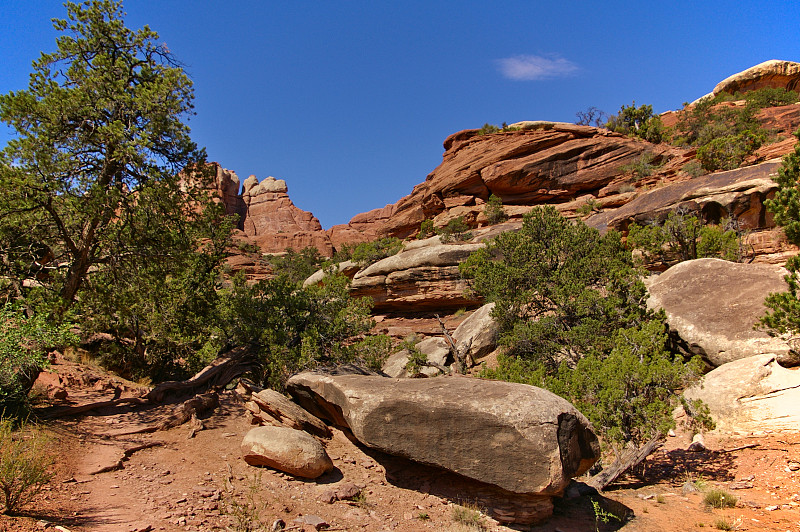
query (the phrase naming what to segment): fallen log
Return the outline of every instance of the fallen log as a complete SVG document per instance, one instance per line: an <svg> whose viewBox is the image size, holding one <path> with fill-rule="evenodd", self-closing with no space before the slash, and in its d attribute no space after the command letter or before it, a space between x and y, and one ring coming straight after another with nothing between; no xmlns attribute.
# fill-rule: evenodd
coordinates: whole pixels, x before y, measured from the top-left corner
<svg viewBox="0 0 800 532"><path fill-rule="evenodd" d="M663 445L663 436L658 434L642 446L635 449L622 456L608 467L603 470L590 478L584 483L600 491L615 481L618 477L639 464L647 458L652 453Z"/></svg>
<svg viewBox="0 0 800 532"><path fill-rule="evenodd" d="M167 430L181 425L193 419L197 420L192 427L192 435L202 428L202 424L198 418L203 415L215 409L219 406L219 398L217 394L213 392L196 396L179 405L169 417L162 422L150 424L136 429L107 432L102 435L113 437L156 432L162 430Z"/></svg>
<svg viewBox="0 0 800 532"><path fill-rule="evenodd" d="M181 396L207 390L212 387L222 387L253 368L252 352L249 347L238 347L217 358L213 362L189 379L182 381L168 381L158 384L145 396L147 400L153 403L162 403L168 395Z"/></svg>
<svg viewBox="0 0 800 532"><path fill-rule="evenodd" d="M75 415L101 408L119 406L124 404L141 405L147 404L147 401L137 397L130 398L122 398L97 402L74 406L61 407L54 411L43 416L46 420Z"/></svg>

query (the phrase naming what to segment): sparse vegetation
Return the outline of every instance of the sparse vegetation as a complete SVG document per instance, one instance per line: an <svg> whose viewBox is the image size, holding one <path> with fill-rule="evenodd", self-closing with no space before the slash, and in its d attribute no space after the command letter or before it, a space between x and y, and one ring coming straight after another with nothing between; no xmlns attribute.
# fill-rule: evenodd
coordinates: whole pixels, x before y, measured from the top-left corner
<svg viewBox="0 0 800 532"><path fill-rule="evenodd" d="M591 499L592 506L595 517L595 523L596 531L599 532L600 523L607 524L612 520L621 521L621 518L611 512L604 510L598 501L594 499Z"/></svg>
<svg viewBox="0 0 800 532"><path fill-rule="evenodd" d="M0 492L3 498L3 513L12 514L31 502L52 479L51 467L52 459L48 450L49 438L41 431L24 423L19 424L18 429L14 430L15 421L9 418L0 418Z"/></svg>
<svg viewBox="0 0 800 532"><path fill-rule="evenodd" d="M731 508L735 507L738 501L737 497L725 490L720 488L709 488L704 493L703 501L705 505L716 509Z"/></svg>
<svg viewBox="0 0 800 532"><path fill-rule="evenodd" d="M278 276L282 276L291 282L300 284L322 267L326 260L320 253L317 248L308 246L304 248L299 252L287 247L284 255L276 255L270 256L269 261L273 268L273 270Z"/></svg>
<svg viewBox="0 0 800 532"><path fill-rule="evenodd" d="M355 246L345 245L335 253L333 260L336 262L342 262L348 260L355 262L362 266L366 266L384 258L394 255L402 251L403 247L402 241L395 237L385 237L374 241L358 243Z"/></svg>
<svg viewBox="0 0 800 532"><path fill-rule="evenodd" d="M243 496L237 496L232 485L223 491L223 503L221 507L221 513L228 515L232 521L231 531L236 532L259 532L265 529L262 519L266 518L264 514L268 507L267 502L262 500L261 473L259 472L252 476Z"/></svg>
<svg viewBox="0 0 800 532"><path fill-rule="evenodd" d="M590 198L576 209L576 213L580 216L587 216L593 212L600 209L598 207L599 203L596 199Z"/></svg>
<svg viewBox="0 0 800 532"><path fill-rule="evenodd" d="M577 122L574 122L578 125L584 125L598 127L604 127L608 120L608 115L603 111L593 106L589 106L585 111L580 111L576 113Z"/></svg>
<svg viewBox="0 0 800 532"><path fill-rule="evenodd" d="M667 134L659 116L653 114L653 110L651 105L643 105L636 107L635 101L629 106L622 106L618 114L610 116L606 124L606 128L622 134L638 137L649 142L655 143L659 143L666 139Z"/></svg>
<svg viewBox="0 0 800 532"><path fill-rule="evenodd" d="M436 233L433 220L431 219L426 219L421 222L420 229L417 236L417 239L421 240L435 235Z"/></svg>
<svg viewBox="0 0 800 532"><path fill-rule="evenodd" d="M438 232L443 243L448 243L452 241L467 241L472 238L472 234L469 230L469 227L464 220L463 216L459 216L459 217L452 219L443 227L438 229Z"/></svg>
<svg viewBox="0 0 800 532"><path fill-rule="evenodd" d="M484 209L484 213L490 225L494 225L506 221L508 217L503 207L502 199L494 194L490 194L490 195Z"/></svg>
<svg viewBox="0 0 800 532"><path fill-rule="evenodd" d="M482 531L487 528L480 509L477 505L468 503L453 505L452 518L455 523L466 527L470 530Z"/></svg>
<svg viewBox="0 0 800 532"><path fill-rule="evenodd" d="M478 135L486 135L500 132L501 128L493 124L485 123L478 131Z"/></svg>
<svg viewBox="0 0 800 532"><path fill-rule="evenodd" d="M649 152L644 152L630 164L623 166L621 170L624 172L632 172L636 181L640 180L651 175L656 170L660 167L660 164L654 164L655 156Z"/></svg>

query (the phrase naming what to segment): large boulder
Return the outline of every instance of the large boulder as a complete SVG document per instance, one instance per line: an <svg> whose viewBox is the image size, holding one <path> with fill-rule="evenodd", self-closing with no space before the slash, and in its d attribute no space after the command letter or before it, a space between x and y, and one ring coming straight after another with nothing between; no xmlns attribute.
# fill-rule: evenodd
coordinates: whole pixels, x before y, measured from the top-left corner
<svg viewBox="0 0 800 532"><path fill-rule="evenodd" d="M684 395L689 399L701 399L707 404L719 430L724 431L745 431L784 430L796 431L800 425L800 369L787 369L779 365L774 355L764 354L741 359L723 365L706 374L700 383L685 391Z"/></svg>
<svg viewBox="0 0 800 532"><path fill-rule="evenodd" d="M766 88L784 88L788 90L796 90L800 88L800 63L781 60L768 60L729 77L717 84L712 93L714 95L724 92L732 94Z"/></svg>
<svg viewBox="0 0 800 532"><path fill-rule="evenodd" d="M396 255L382 259L360 271L354 276L350 290L353 297L373 297L376 311L387 311L414 312L424 310L456 309L462 307L474 307L480 304L480 300L468 293L466 283L461 277L457 266L474 251L486 244L441 244L436 237L423 242L415 242Z"/></svg>
<svg viewBox="0 0 800 532"><path fill-rule="evenodd" d="M514 493L544 496L561 495L571 478L583 474L600 457L598 440L586 418L567 401L543 389L520 384L460 377L442 377L430 379L390 379L383 377L352 375L335 376L303 372L291 378L287 385L292 396L309 411L349 430L364 445L421 463L437 466Z"/></svg>
<svg viewBox="0 0 800 532"><path fill-rule="evenodd" d="M322 445L314 438L305 432L287 427L269 426L262 426L251 429L244 438L241 445L241 449L244 460L250 465L259 466L267 466L296 476L313 479L333 469L333 464Z"/></svg>
<svg viewBox="0 0 800 532"><path fill-rule="evenodd" d="M649 298L647 307L664 309L670 329L680 346L689 354L702 356L713 367L758 354L772 353L789 361L792 357L788 343L780 338L770 336L754 327L767 310L763 303L769 293L786 291L787 287L783 278L787 273L784 268L767 264L745 264L710 258L705 258L679 263L648 282Z"/></svg>
<svg viewBox="0 0 800 532"><path fill-rule="evenodd" d="M497 323L491 314L495 304L490 303L481 307L473 313L458 326L452 335L457 347L460 352L466 350L468 346L467 354L471 356L474 361L486 356L496 349L499 328Z"/></svg>

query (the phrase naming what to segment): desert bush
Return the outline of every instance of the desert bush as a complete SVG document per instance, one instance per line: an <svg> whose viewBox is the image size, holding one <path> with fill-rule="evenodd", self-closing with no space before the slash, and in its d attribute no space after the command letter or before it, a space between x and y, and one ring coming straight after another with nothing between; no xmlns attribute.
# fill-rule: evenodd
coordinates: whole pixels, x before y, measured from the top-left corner
<svg viewBox="0 0 800 532"><path fill-rule="evenodd" d="M718 509L729 508L735 507L738 501L737 497L727 491L720 488L711 488L706 490L704 494L703 501L707 506Z"/></svg>
<svg viewBox="0 0 800 532"><path fill-rule="evenodd" d="M642 225L636 223L629 225L628 246L639 251L643 264L660 264L668 266L684 261L698 258L713 257L738 262L744 259L745 253L743 237L735 228L736 224L724 219L720 225L704 225L700 219L682 210L677 210L670 213L662 224L654 223Z"/></svg>
<svg viewBox="0 0 800 532"><path fill-rule="evenodd" d="M77 341L75 335L70 332L68 324L55 324L42 313L35 313L29 318L21 308L7 302L0 310L0 411L9 415L20 416L26 411L28 393L41 370L49 364L47 356L48 350L58 347L63 347Z"/></svg>
<svg viewBox="0 0 800 532"><path fill-rule="evenodd" d="M581 216L586 216L598 209L598 202L595 198L591 198L585 202L576 209L576 213Z"/></svg>
<svg viewBox="0 0 800 532"><path fill-rule="evenodd" d="M478 505L467 503L465 504L458 504L453 506L452 515L453 522L469 530L481 531L486 530L486 525Z"/></svg>
<svg viewBox="0 0 800 532"><path fill-rule="evenodd" d="M284 276L290 281L296 283L301 283L318 270L324 265L326 258L322 256L317 248L309 246L297 251L287 247L284 255L273 255L268 259L275 273L280 276Z"/></svg>
<svg viewBox="0 0 800 532"><path fill-rule="evenodd" d="M352 352L352 359L369 368L375 370L380 370L386 360L390 356L392 349L391 337L387 335L374 335L365 337L365 338L345 348Z"/></svg>
<svg viewBox="0 0 800 532"><path fill-rule="evenodd" d="M469 230L469 227L464 220L463 216L458 217L450 220L445 226L438 229L438 233L440 236L442 242L447 243L454 241L467 241L472 238L472 234Z"/></svg>
<svg viewBox="0 0 800 532"><path fill-rule="evenodd" d="M338 262L342 262L346 260L351 260L362 266L366 266L384 258L397 254L404 248L401 240L395 237L386 237L374 241L359 243L354 246L344 245L334 256L334 261Z"/></svg>
<svg viewBox="0 0 800 532"><path fill-rule="evenodd" d="M653 162L656 160L654 155L648 152L644 152L631 163L626 165L625 165L620 169L624 172L632 172L634 175L637 181L643 178L648 177L662 165Z"/></svg>
<svg viewBox="0 0 800 532"><path fill-rule="evenodd" d="M46 435L37 429L28 427L23 423L14 431L14 421L9 418L0 418L0 491L3 497L3 513L12 514L25 505L31 502L35 497L52 479L51 467L53 462L48 450L49 440Z"/></svg>
<svg viewBox="0 0 800 532"><path fill-rule="evenodd" d="M622 106L618 114L610 116L606 125L607 128L613 131L627 135L638 137L649 142L655 143L659 143L666 139L667 133L659 116L653 114L653 110L651 105L642 105L637 108L634 101L631 106Z"/></svg>
<svg viewBox="0 0 800 532"><path fill-rule="evenodd" d="M420 229L417 235L417 239L421 240L432 236L436 234L434 223L432 219L426 219L421 222Z"/></svg>
<svg viewBox="0 0 800 532"><path fill-rule="evenodd" d="M508 217L503 207L502 199L494 194L490 194L490 195L484 209L484 213L490 225L497 224L506 221Z"/></svg>
<svg viewBox="0 0 800 532"><path fill-rule="evenodd" d="M478 135L486 135L496 133L501 131L501 128L493 124L485 123L478 131Z"/></svg>
<svg viewBox="0 0 800 532"><path fill-rule="evenodd" d="M673 425L671 412L677 401L676 391L692 379L700 369L696 361L690 364L666 351L667 335L663 314L650 312L645 305L647 295L630 252L624 246L618 233L611 231L604 235L580 222L568 222L552 207L536 208L525 217L520 232L501 234L484 248L473 253L461 267L462 274L469 279L473 290L487 300L495 302L493 314L500 327L500 342L504 349L494 370L484 370L482 376L544 387L570 400L589 418L607 445L618 450L629 442L636 445L665 432Z"/></svg>

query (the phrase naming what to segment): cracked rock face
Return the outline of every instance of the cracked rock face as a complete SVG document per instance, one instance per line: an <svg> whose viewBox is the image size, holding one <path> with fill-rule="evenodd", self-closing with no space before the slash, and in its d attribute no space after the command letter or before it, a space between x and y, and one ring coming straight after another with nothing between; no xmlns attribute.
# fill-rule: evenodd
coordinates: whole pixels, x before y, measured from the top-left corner
<svg viewBox="0 0 800 532"><path fill-rule="evenodd" d="M586 418L567 401L545 390L527 385L462 377L444 377L424 379L391 379L383 377L355 375L327 375L304 373L291 377L287 389L303 407L315 414L349 430L364 445L418 462L443 468L516 494L544 496L560 495L572 477L581 475L600 457L598 440Z"/></svg>

